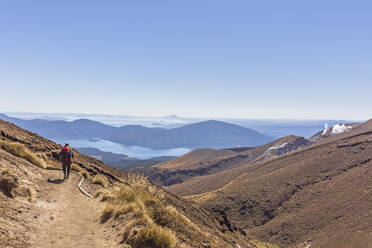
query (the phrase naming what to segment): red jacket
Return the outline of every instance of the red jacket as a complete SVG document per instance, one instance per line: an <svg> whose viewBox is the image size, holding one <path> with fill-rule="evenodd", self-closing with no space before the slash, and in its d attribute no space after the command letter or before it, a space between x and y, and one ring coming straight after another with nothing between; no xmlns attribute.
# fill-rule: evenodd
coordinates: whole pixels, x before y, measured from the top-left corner
<svg viewBox="0 0 372 248"><path fill-rule="evenodd" d="M71 162L73 157L74 157L72 150L70 147L63 147L60 153L60 156L61 162Z"/></svg>

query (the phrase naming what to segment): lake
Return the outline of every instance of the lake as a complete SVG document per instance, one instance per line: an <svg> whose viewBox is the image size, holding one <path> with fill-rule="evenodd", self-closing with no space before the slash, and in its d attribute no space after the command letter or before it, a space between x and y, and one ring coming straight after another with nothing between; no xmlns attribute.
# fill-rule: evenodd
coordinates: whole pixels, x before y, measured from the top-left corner
<svg viewBox="0 0 372 248"><path fill-rule="evenodd" d="M86 147L96 148L102 151L110 152L118 154L123 154L133 158L147 159L149 158L163 156L180 156L191 151L191 149L185 148L160 149L153 149L144 147L134 146L127 146L117 143L106 140L100 139L88 139L90 140L82 139L75 139L67 140L55 139L51 139L57 143L63 145L67 142L69 143L71 147L79 148L88 148Z"/></svg>

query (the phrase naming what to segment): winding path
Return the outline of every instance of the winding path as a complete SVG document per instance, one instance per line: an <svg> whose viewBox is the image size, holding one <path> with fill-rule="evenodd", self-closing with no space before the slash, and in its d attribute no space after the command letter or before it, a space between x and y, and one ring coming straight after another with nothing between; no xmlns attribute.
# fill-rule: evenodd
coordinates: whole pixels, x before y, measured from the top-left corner
<svg viewBox="0 0 372 248"><path fill-rule="evenodd" d="M100 223L100 214L102 206L96 199L92 199L79 192L77 185L81 185L83 179L79 179L80 175L71 174L70 178L64 182L60 179L62 176L62 171L48 171L50 180L44 193L40 192L40 197L36 203L40 210L40 216L34 220L37 231L31 235L31 239L32 247L39 248L43 247L64 248L95 248L109 248L118 247L117 237L113 237L113 233L109 232L111 230Z"/></svg>

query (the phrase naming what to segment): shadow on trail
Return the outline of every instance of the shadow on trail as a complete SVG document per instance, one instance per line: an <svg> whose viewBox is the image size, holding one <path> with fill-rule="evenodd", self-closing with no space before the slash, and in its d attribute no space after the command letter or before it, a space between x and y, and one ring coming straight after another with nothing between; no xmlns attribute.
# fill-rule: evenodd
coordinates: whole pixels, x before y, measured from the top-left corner
<svg viewBox="0 0 372 248"><path fill-rule="evenodd" d="M60 184L64 182L66 180L60 179L56 179L52 180L48 178L47 182L48 181L50 183L56 184Z"/></svg>

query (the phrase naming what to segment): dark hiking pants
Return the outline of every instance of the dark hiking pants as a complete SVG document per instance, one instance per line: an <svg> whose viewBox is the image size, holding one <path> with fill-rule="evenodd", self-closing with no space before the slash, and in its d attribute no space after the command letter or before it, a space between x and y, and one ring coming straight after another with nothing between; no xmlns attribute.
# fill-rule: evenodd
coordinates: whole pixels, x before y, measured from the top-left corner
<svg viewBox="0 0 372 248"><path fill-rule="evenodd" d="M72 162L62 162L63 173L64 173L65 178L68 178L70 173L71 163Z"/></svg>

